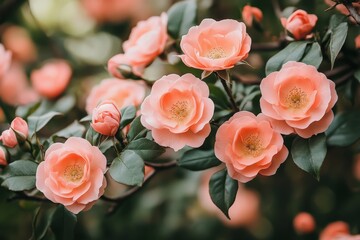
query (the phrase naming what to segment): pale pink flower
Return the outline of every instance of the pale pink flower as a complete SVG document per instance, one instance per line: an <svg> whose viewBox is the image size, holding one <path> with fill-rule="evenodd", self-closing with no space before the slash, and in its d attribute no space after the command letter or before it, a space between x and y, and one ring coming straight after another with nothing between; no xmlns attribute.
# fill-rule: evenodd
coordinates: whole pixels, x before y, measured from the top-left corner
<svg viewBox="0 0 360 240"><path fill-rule="evenodd" d="M132 30L130 34L129 39L123 43L123 48L126 56L134 69L143 68L149 64L158 56L164 51L167 39L168 39L167 30L167 17L166 13L162 13L160 17L158 16L154 16L144 21L140 21Z"/></svg>
<svg viewBox="0 0 360 240"><path fill-rule="evenodd" d="M291 33L293 37L297 40L300 40L312 37L313 34L311 34L312 31L315 26L318 19L316 15L312 14L308 14L306 11L302 10L296 10L295 12L290 15L286 20L286 18L282 18L280 19L283 26L287 31Z"/></svg>
<svg viewBox="0 0 360 240"><path fill-rule="evenodd" d="M44 97L52 99L57 97L64 92L70 81L71 80L72 70L69 64L65 60L59 59L55 59L46 63L40 68L31 72L31 79L32 85L37 92Z"/></svg>
<svg viewBox="0 0 360 240"><path fill-rule="evenodd" d="M12 148L16 146L18 143L18 141L16 135L14 131L15 131L21 136L22 140L25 140L28 136L28 125L26 122L26 121L19 117L16 117L11 123L11 125L9 129L2 132L1 136L0 137L0 141L2 141L5 147L6 146Z"/></svg>
<svg viewBox="0 0 360 240"><path fill-rule="evenodd" d="M108 136L114 136L118 130L120 122L120 113L115 104L111 102L103 102L93 110L92 116L92 120L91 125L94 130L99 133Z"/></svg>
<svg viewBox="0 0 360 240"><path fill-rule="evenodd" d="M263 18L263 14L261 10L260 9L256 7L252 7L248 5L245 5L242 11L242 18L245 24L250 27L252 26L254 20L257 22L261 22Z"/></svg>
<svg viewBox="0 0 360 240"><path fill-rule="evenodd" d="M274 129L283 134L295 133L304 138L308 138L319 133L326 131L333 119L334 115L331 109L335 104L338 98L335 89L335 84L313 66L298 62L290 61L283 65L280 71L271 73L261 81L260 88L262 95L260 102L262 113L270 118Z"/></svg>
<svg viewBox="0 0 360 240"><path fill-rule="evenodd" d="M5 149L4 148L0 146L0 165L4 166L8 165L7 157L6 156L7 154Z"/></svg>
<svg viewBox="0 0 360 240"><path fill-rule="evenodd" d="M36 187L50 200L55 203L61 203L70 211L76 214L81 211L90 209L104 192L106 185L106 180L104 176L106 169L106 158L97 147L93 146L85 139L77 137L71 137L64 143L54 143L48 148L45 154L45 160L39 164L36 174Z"/></svg>
<svg viewBox="0 0 360 240"><path fill-rule="evenodd" d="M282 136L272 128L271 124L265 116L261 114L256 116L252 113L246 111L242 111L235 114L227 121L220 126L216 134L215 146L214 146L216 158L225 163L229 174L233 178L244 183L250 181L259 174L266 176L274 175L279 167L286 159L288 154L288 149L284 146Z"/></svg>
<svg viewBox="0 0 360 240"><path fill-rule="evenodd" d="M163 77L155 82L152 88L150 95L146 98L141 106L141 122L147 129L152 130L152 134L154 141L163 146L172 148L176 151L182 148L186 145L192 147L200 147L203 143L205 139L210 133L210 126L209 122L213 116L214 110L214 104L209 97L209 88L205 83L191 74L186 74L182 76L172 74Z"/></svg>
<svg viewBox="0 0 360 240"><path fill-rule="evenodd" d="M120 68L126 69L129 68L128 71L130 74L131 72L135 75L140 77L143 75L144 69L145 66L138 66L131 61L132 58L125 54L118 54L109 59L108 64L108 70L113 76L121 79L125 79L127 77L124 77L120 70Z"/></svg>
<svg viewBox="0 0 360 240"><path fill-rule="evenodd" d="M123 80L112 78L102 80L100 84L92 88L92 89L86 101L86 110L88 114L91 114L94 108L104 101L111 101L117 106L119 110L129 105L138 106L141 104L145 96L146 88L142 81Z"/></svg>
<svg viewBox="0 0 360 240"><path fill-rule="evenodd" d="M336 8L337 12L338 11L342 14L346 16L349 16L350 14L347 8L342 4L337 4L335 8ZM360 3L355 1L351 3L355 9L355 11L360 12ZM335 5L335 2L331 0L324 0L324 1L328 6L332 6ZM354 18L350 16L350 20L355 23L356 22Z"/></svg>
<svg viewBox="0 0 360 240"><path fill-rule="evenodd" d="M10 51L5 50L4 46L0 43L0 82L2 78L3 77L10 67L11 61L11 57L12 55Z"/></svg>
<svg viewBox="0 0 360 240"><path fill-rule="evenodd" d="M301 234L305 234L313 232L315 230L316 224L314 219L312 215L306 212L302 212L298 214L297 214L294 219L293 222L294 229L299 233Z"/></svg>
<svg viewBox="0 0 360 240"><path fill-rule="evenodd" d="M211 19L204 19L199 26L191 27L188 33L182 37L180 44L182 50L184 54L180 56L185 65L194 68L209 71L214 71L228 69L232 68L239 62L247 58L249 52L251 47L251 39L247 33L245 24L237 21L229 19L218 21Z"/></svg>

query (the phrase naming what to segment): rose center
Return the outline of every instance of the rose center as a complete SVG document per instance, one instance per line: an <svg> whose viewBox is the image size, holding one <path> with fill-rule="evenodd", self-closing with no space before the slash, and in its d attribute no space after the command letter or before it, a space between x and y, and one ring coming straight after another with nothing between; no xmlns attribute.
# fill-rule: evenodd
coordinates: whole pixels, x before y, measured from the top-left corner
<svg viewBox="0 0 360 240"><path fill-rule="evenodd" d="M212 59L217 59L226 57L227 55L226 51L221 47L216 47L211 49L207 52L206 57Z"/></svg>
<svg viewBox="0 0 360 240"><path fill-rule="evenodd" d="M190 109L189 104L187 101L178 101L171 105L171 106L169 110L171 118L171 119L175 120L179 122L183 121L188 115Z"/></svg>
<svg viewBox="0 0 360 240"><path fill-rule="evenodd" d="M259 156L263 151L263 146L262 142L257 135L250 135L243 140L243 148L242 146L243 152L247 155L249 155L255 157Z"/></svg>
<svg viewBox="0 0 360 240"><path fill-rule="evenodd" d="M287 105L289 108L296 109L300 109L304 107L307 104L308 100L308 96L301 88L295 87L294 88L290 90L288 94L286 99Z"/></svg>
<svg viewBox="0 0 360 240"><path fill-rule="evenodd" d="M73 182L77 182L81 180L84 174L83 169L80 165L76 164L72 165L70 165L66 167L63 174L65 179L68 181Z"/></svg>

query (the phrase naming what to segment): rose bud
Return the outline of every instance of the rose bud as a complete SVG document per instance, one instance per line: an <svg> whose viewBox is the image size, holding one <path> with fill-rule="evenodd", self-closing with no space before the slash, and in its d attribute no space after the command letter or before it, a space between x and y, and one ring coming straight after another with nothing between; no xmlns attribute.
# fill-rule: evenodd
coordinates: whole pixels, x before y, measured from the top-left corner
<svg viewBox="0 0 360 240"><path fill-rule="evenodd" d="M118 130L120 122L120 117L121 119L120 113L115 104L109 101L105 101L93 110L92 117L92 121L91 125L94 130L99 133L108 136L114 136Z"/></svg>

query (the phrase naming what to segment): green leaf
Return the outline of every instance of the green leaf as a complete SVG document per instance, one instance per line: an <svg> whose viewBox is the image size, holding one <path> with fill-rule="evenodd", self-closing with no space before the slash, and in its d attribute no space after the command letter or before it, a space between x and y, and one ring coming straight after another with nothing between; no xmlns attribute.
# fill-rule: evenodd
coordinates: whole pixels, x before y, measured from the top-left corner
<svg viewBox="0 0 360 240"><path fill-rule="evenodd" d="M134 106L130 105L130 106L125 107L120 110L121 114L120 129L122 129L126 126L133 121L136 116L136 108Z"/></svg>
<svg viewBox="0 0 360 240"><path fill-rule="evenodd" d="M333 121L326 132L327 139L327 143L332 146L338 146L342 147L351 145L360 138L360 126L359 122L360 116L360 111L348 111L350 112L339 113L336 115Z"/></svg>
<svg viewBox="0 0 360 240"><path fill-rule="evenodd" d="M329 40L327 44L327 52L330 58L331 64L331 69L333 68L335 60L345 42L347 36L348 30L348 25L347 20L344 16L338 15L333 15L330 19L329 28L324 38L325 39L329 38Z"/></svg>
<svg viewBox="0 0 360 240"><path fill-rule="evenodd" d="M49 206L47 205L42 205L42 206L36 209L33 221L33 231L32 235L30 239L33 240L37 240L44 239L45 236L50 227L53 217L54 214L56 209L54 205Z"/></svg>
<svg viewBox="0 0 360 240"><path fill-rule="evenodd" d="M82 137L84 133L86 130L86 128L77 121L74 121L72 124L54 134L53 134L52 138L57 137L65 138L74 137Z"/></svg>
<svg viewBox="0 0 360 240"><path fill-rule="evenodd" d="M355 79L360 83L360 69L356 71L355 70L354 75Z"/></svg>
<svg viewBox="0 0 360 240"><path fill-rule="evenodd" d="M23 105L16 108L16 116L17 116L21 117L25 119L26 118L35 112L38 107L40 106L40 102L36 102L38 103L32 103L27 105Z"/></svg>
<svg viewBox="0 0 360 240"><path fill-rule="evenodd" d="M244 108L248 102L252 101L255 97L261 95L261 94L260 90L257 90L253 92L243 98L239 107L240 110L244 110Z"/></svg>
<svg viewBox="0 0 360 240"><path fill-rule="evenodd" d="M79 120L79 122L91 122L92 120L92 116L90 115L88 115L84 117Z"/></svg>
<svg viewBox="0 0 360 240"><path fill-rule="evenodd" d="M321 47L318 42L314 42L307 45L306 51L304 55L301 60L303 63L315 66L318 69L323 59L321 48Z"/></svg>
<svg viewBox="0 0 360 240"><path fill-rule="evenodd" d="M51 225L51 229L55 235L57 240L70 240L74 238L74 231L77 221L77 216L74 214L68 211L63 205L59 205L56 209L56 210L53 216Z"/></svg>
<svg viewBox="0 0 360 240"><path fill-rule="evenodd" d="M135 152L137 154L146 162L156 162L155 160L162 154L165 152L165 149L156 143L148 139L144 138L140 139L138 139L131 142L130 142L126 148L127 150L131 150Z"/></svg>
<svg viewBox="0 0 360 240"><path fill-rule="evenodd" d="M31 136L36 132L40 131L50 120L56 116L62 115L61 113L57 112L49 112L45 114L40 116L29 116L28 119L29 132L29 136Z"/></svg>
<svg viewBox="0 0 360 240"><path fill-rule="evenodd" d="M226 168L222 170L213 174L210 180L209 185L209 190L211 198L214 204L230 219L228 213L229 208L231 207L235 200L238 188L238 182L230 177L227 173L227 172Z"/></svg>
<svg viewBox="0 0 360 240"><path fill-rule="evenodd" d="M205 151L204 150L192 149L193 150L186 151L178 161L178 165L181 167L191 170L195 171L208 169L209 168L220 165L221 163L216 157L214 153L213 149Z"/></svg>
<svg viewBox="0 0 360 240"><path fill-rule="evenodd" d="M190 28L196 24L197 7L195 1L182 1L173 5L167 12L168 18L167 30L169 34L172 38L177 39L186 34Z"/></svg>
<svg viewBox="0 0 360 240"><path fill-rule="evenodd" d="M99 138L100 136L100 134L98 133L90 126L87 131L85 136L86 140L87 140L94 146L96 146Z"/></svg>
<svg viewBox="0 0 360 240"><path fill-rule="evenodd" d="M129 133L128 131L127 138L129 142L138 138L142 137L146 135L146 130L142 124L141 123L140 118L142 116L138 116L140 117L134 118L136 119L131 123Z"/></svg>
<svg viewBox="0 0 360 240"><path fill-rule="evenodd" d="M227 109L231 109L231 106L228 100L228 98L224 91L220 88L213 84L208 84L208 85L210 92L210 99L214 102L215 106L215 108L220 110Z"/></svg>
<svg viewBox="0 0 360 240"><path fill-rule="evenodd" d="M132 186L136 185L141 186L143 182L144 178L144 163L141 157L133 151L129 150L126 150L121 153L120 157L115 158L112 163L109 169L109 173L114 180L120 183Z"/></svg>
<svg viewBox="0 0 360 240"><path fill-rule="evenodd" d="M34 188L35 186L35 178L37 167L38 165L34 162L27 160L18 160L13 162L6 167L4 176L5 180L3 181L2 186L7 188L12 191L19 191L30 190Z"/></svg>
<svg viewBox="0 0 360 240"><path fill-rule="evenodd" d="M298 167L307 172L311 174L319 181L320 175L320 169L325 158L327 151L326 142L326 138L324 134L319 134L308 139L303 139L299 137L295 138L292 144L291 153L293 160Z"/></svg>

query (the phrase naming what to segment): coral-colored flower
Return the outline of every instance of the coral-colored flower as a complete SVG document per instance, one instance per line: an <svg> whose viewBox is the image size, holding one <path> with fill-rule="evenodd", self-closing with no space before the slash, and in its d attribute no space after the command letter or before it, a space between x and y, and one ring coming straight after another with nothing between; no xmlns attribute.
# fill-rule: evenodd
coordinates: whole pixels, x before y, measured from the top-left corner
<svg viewBox="0 0 360 240"><path fill-rule="evenodd" d="M19 105L23 105L34 102L38 101L39 97L37 93L29 86L25 71L21 65L16 63L12 63L9 69L6 73L2 78L0 82L0 98L5 102L10 105L16 106ZM0 66L1 69L1 63Z"/></svg>
<svg viewBox="0 0 360 240"><path fill-rule="evenodd" d="M176 151L184 147L185 145L193 147L200 147L203 143L205 139L210 133L210 126L209 122L213 116L214 108L214 104L209 97L209 90L206 84L191 74L186 74L182 76L172 74L163 77L155 82L152 88L150 95L146 98L141 106L141 122L147 129L152 130L152 134L154 141L163 146L170 147Z"/></svg>
<svg viewBox="0 0 360 240"><path fill-rule="evenodd" d="M360 49L360 35L358 35L355 39L355 48Z"/></svg>
<svg viewBox="0 0 360 240"><path fill-rule="evenodd" d="M128 70L129 74L133 73L135 75L141 77L144 71L144 66L138 66L130 61L132 58L125 54L118 54L114 56L108 61L108 70L113 76L122 79L128 78L122 74L120 69L122 68L124 69L123 71L127 70L127 68L129 68Z"/></svg>
<svg viewBox="0 0 360 240"><path fill-rule="evenodd" d="M190 29L187 35L184 35L181 40L180 46L184 54L180 56L185 65L194 68L210 71L214 71L228 69L234 67L235 64L247 58L251 45L251 39L247 33L245 24L237 21L228 19L219 21L216 21L212 19L204 19L199 26L195 26Z"/></svg>
<svg viewBox="0 0 360 240"><path fill-rule="evenodd" d="M324 228L319 237L319 240L329 240L344 239L340 237L345 237L350 236L350 234L349 227L347 223L341 221L337 221L329 224Z"/></svg>
<svg viewBox="0 0 360 240"><path fill-rule="evenodd" d="M2 36L2 40L5 47L12 52L13 59L23 63L33 62L37 57L37 51L36 47L28 33L25 28L18 26L13 25L5 28L4 32Z"/></svg>
<svg viewBox="0 0 360 240"><path fill-rule="evenodd" d="M337 4L335 8L342 14L346 16L350 16L350 20L355 23L356 22L355 20L350 14L347 8L342 4ZM352 4L356 12L360 12L360 3L353 1ZM330 0L324 0L325 3L329 6L334 6L336 3L334 1Z"/></svg>
<svg viewBox="0 0 360 240"><path fill-rule="evenodd" d="M8 164L6 154L7 156L6 150L2 147L0 145L0 165L6 166Z"/></svg>
<svg viewBox="0 0 360 240"><path fill-rule="evenodd" d="M299 40L308 38L313 37L311 33L316 24L317 20L318 19L316 15L312 14L308 14L306 11L302 10L298 10L293 13L286 19L287 18L282 18L280 19L283 26L287 31L291 33L296 40Z"/></svg>
<svg viewBox="0 0 360 240"><path fill-rule="evenodd" d="M31 77L32 85L37 92L41 95L48 98L55 98L62 94L66 88L70 81L72 73L72 70L69 64L65 60L57 59L48 62L39 69L35 70L31 73Z"/></svg>
<svg viewBox="0 0 360 240"><path fill-rule="evenodd" d="M106 186L106 180L104 176L106 169L106 158L97 147L93 146L83 138L75 137L71 137L64 143L56 143L51 145L47 150L45 154L45 160L39 164L36 174L36 186L47 198L53 202L62 204L70 211L76 214L83 210L87 210L91 208L103 193Z"/></svg>
<svg viewBox="0 0 360 240"><path fill-rule="evenodd" d="M11 62L11 57L12 55L10 51L5 50L4 46L1 43L0 46L0 80L1 80L3 76L8 70L10 66Z"/></svg>
<svg viewBox="0 0 360 240"><path fill-rule="evenodd" d="M114 78L102 80L100 84L94 87L87 98L86 103L86 110L88 114L91 114L94 108L104 101L111 101L120 109L130 105L139 106L143 100L145 96L145 86L141 81L122 80Z"/></svg>
<svg viewBox="0 0 360 240"><path fill-rule="evenodd" d="M14 131L16 131L21 137L24 141L28 136L28 125L26 122L26 121L19 117L16 117L11 123L11 127L7 130L3 131L0 137L0 139L3 143L6 146L11 148L15 147L18 143L16 135Z"/></svg>
<svg viewBox="0 0 360 240"><path fill-rule="evenodd" d="M108 136L114 136L118 130L120 122L120 113L116 106L111 102L103 102L93 110L92 117L92 121L91 125L94 130L99 133Z"/></svg>
<svg viewBox="0 0 360 240"><path fill-rule="evenodd" d="M219 218L224 224L230 227L238 227L242 226L249 227L253 226L257 221L259 219L260 211L259 212L260 201L258 193L252 190L246 189L243 185L239 184L238 192L237 192L235 201L229 210L230 221L212 201L209 192L209 183L212 173L214 173L217 168L213 168L205 172L202 177L198 193L198 198L201 205L205 210Z"/></svg>
<svg viewBox="0 0 360 240"><path fill-rule="evenodd" d="M280 71L271 73L267 77L263 79L260 85L262 96L260 100L261 111L270 118L273 126L276 130L283 134L295 133L304 138L308 138L319 133L323 132L328 128L334 117L331 109L335 104L338 98L335 89L335 84L313 66L298 62L291 61L284 64Z"/></svg>
<svg viewBox="0 0 360 240"><path fill-rule="evenodd" d="M272 128L271 124L265 116L261 114L257 116L247 111L243 111L237 113L227 121L219 127L216 135L215 146L215 154L218 159L226 164L229 175L233 178L244 183L250 181L259 174L267 176L275 174L281 163L285 161L288 154L288 149L284 146L282 136Z"/></svg>
<svg viewBox="0 0 360 240"><path fill-rule="evenodd" d="M253 23L253 19L254 20L258 22L261 22L263 18L263 14L261 10L260 9L256 7L252 7L248 5L247 5L243 8L242 13L242 17L244 22L247 26L251 27Z"/></svg>
<svg viewBox="0 0 360 240"><path fill-rule="evenodd" d="M144 67L149 64L159 55L164 51L165 45L168 38L167 31L167 15L163 12L160 17L158 16L154 16L144 21L140 21L132 30L128 40L124 42L123 46L125 54L128 57L132 67L135 68L140 68Z"/></svg>
<svg viewBox="0 0 360 240"><path fill-rule="evenodd" d="M315 229L316 224L314 219L312 215L306 212L302 212L298 214L297 214L294 219L293 222L294 229L299 233L301 234L305 234L313 232Z"/></svg>

